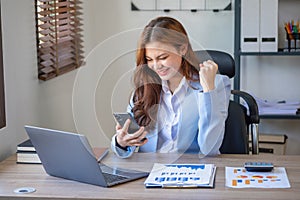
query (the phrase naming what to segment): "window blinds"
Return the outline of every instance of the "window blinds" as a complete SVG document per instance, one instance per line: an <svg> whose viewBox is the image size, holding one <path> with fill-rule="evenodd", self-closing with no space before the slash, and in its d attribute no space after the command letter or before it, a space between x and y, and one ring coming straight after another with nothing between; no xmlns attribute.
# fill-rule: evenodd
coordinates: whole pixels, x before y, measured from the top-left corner
<svg viewBox="0 0 300 200"><path fill-rule="evenodd" d="M35 0L36 6L36 22L37 38L38 72L39 79L44 80L48 80L55 77L75 69L81 66L83 62L83 52L81 29L80 16L79 18L81 8L80 6L81 2L78 0Z"/></svg>

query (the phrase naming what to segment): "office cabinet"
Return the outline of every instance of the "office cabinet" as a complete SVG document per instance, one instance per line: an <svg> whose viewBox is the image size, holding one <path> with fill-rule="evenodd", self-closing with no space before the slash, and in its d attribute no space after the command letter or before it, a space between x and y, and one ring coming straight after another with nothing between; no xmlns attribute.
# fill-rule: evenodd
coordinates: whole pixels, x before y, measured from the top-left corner
<svg viewBox="0 0 300 200"><path fill-rule="evenodd" d="M292 3L291 7L295 10L293 15L295 19L299 19L300 13L294 14L300 10L300 1L296 0L291 0L287 1L283 0L235 0L235 31L234 56L236 67L236 72L234 82L234 89L239 90L240 88L240 77L241 57L248 56L282 56L284 60L284 56L300 56L300 51L285 51L278 46L278 39L280 34L280 40L286 36L282 33L283 25L282 20L291 20L291 16L287 16L291 13L285 11L281 12L279 5L287 5ZM300 115L265 115L259 117L270 119L300 119ZM281 13L283 19L282 18L279 25L278 13ZM276 26L268 26L269 23L274 25L275 21L278 24ZM257 40L255 44L255 36L260 35ZM244 43L246 37L249 43ZM264 46L263 39L271 43L266 42ZM257 28L257 24L260 24L260 28ZM276 44L272 43L275 39ZM272 12L276 10L277 14ZM259 44L259 39L262 42ZM278 33L280 29L281 33ZM262 12L264 10L267 12Z"/></svg>
<svg viewBox="0 0 300 200"><path fill-rule="evenodd" d="M241 52L277 52L278 46L278 0L241 0L240 8L241 10Z"/></svg>

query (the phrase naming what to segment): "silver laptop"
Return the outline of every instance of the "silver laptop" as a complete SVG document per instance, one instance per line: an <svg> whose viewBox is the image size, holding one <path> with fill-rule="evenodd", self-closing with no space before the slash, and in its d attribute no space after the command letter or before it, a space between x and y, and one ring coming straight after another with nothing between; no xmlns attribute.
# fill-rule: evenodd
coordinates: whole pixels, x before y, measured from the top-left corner
<svg viewBox="0 0 300 200"><path fill-rule="evenodd" d="M109 187L114 185L123 183L148 176L149 173L133 170L113 167L109 167L103 164L97 162L87 138L83 135L37 127L29 126L25 126L26 131L31 141L35 148L38 155L47 174L53 176L77 181L81 182L105 187Z"/></svg>

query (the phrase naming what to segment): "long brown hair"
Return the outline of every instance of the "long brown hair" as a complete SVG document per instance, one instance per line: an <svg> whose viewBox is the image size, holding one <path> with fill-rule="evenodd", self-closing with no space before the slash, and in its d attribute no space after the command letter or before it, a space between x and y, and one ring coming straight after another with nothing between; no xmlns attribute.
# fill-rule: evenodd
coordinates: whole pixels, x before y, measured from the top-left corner
<svg viewBox="0 0 300 200"><path fill-rule="evenodd" d="M136 61L137 67L135 71L133 81L134 81L135 89L133 98L134 106L132 110L135 118L139 125L144 126L149 126L155 122L158 105L160 102L161 91L162 89L160 77L152 69L147 66L147 62L145 54L146 51L145 46L152 42L158 42L174 46L177 51L184 45L187 45L187 50L186 54L182 56L181 71L182 75L185 76L188 81L199 81L199 62L191 47L186 31L180 22L170 17L158 17L149 22L144 29L140 37L136 54Z"/></svg>

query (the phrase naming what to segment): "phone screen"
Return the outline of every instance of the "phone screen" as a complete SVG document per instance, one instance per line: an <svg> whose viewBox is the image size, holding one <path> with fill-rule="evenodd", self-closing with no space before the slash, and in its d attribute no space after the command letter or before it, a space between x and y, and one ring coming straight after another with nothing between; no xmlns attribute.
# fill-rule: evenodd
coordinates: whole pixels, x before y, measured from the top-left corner
<svg viewBox="0 0 300 200"><path fill-rule="evenodd" d="M136 123L135 119L128 113L113 113L114 116L117 122L123 127L127 119L130 119L131 121L131 122L128 129L128 133L133 133L139 130L140 126Z"/></svg>

